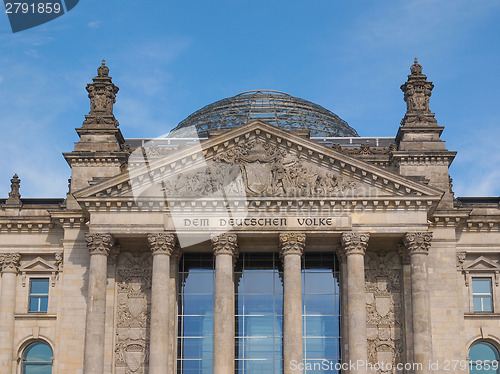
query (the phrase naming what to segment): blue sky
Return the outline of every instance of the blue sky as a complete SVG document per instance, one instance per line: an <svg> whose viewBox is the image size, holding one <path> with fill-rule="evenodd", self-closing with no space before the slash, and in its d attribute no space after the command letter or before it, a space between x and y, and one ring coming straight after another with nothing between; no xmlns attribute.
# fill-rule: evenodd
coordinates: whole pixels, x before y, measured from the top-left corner
<svg viewBox="0 0 500 374"><path fill-rule="evenodd" d="M95 76L101 59L106 58L114 83L119 86L115 114L125 137L155 137L166 133L189 114L209 103L251 89L275 89L320 104L343 118L362 136L395 136L406 107L399 87L405 81L414 57L418 56L425 73L435 86L431 100L431 109L445 130L442 136L448 148L459 152L451 169L456 196L500 195L500 78L500 2L480 0L434 1L430 0L396 1L286 0L178 1L83 0L70 12L50 23L12 35L6 14L0 15L0 196L8 196L11 176L17 171L22 181L21 192L24 197L65 197L70 170L61 154L72 150L78 138L74 129L80 126L90 107L84 86Z"/></svg>

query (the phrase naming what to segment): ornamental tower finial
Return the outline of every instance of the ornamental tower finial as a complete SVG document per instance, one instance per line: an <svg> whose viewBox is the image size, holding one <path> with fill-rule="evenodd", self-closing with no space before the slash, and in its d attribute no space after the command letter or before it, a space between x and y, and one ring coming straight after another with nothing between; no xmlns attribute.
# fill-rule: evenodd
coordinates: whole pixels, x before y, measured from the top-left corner
<svg viewBox="0 0 500 374"><path fill-rule="evenodd" d="M418 59L416 56L414 59L414 63L411 67L410 69L412 74L414 75L418 75L422 74L422 66L418 63Z"/></svg>
<svg viewBox="0 0 500 374"><path fill-rule="evenodd" d="M431 112L429 106L429 100L434 86L432 82L427 81L427 76L422 73L422 67L418 62L418 60L415 56L414 64L410 67L411 73L408 77L408 80L401 87L401 89L404 93L404 99L407 104L407 112L401 123L403 126L410 127L430 126L438 124Z"/></svg>
<svg viewBox="0 0 500 374"><path fill-rule="evenodd" d="M13 178L11 180L11 191L7 200L6 201L7 204L20 204L21 202L20 197L21 199L20 190L20 180L17 174L14 174Z"/></svg>
<svg viewBox="0 0 500 374"><path fill-rule="evenodd" d="M97 116L100 118L104 118L107 116L113 116L113 104L116 102L116 95L119 90L119 88L112 83L112 79L109 75L109 69L106 65L103 59L101 65L97 70L98 75L93 78L93 83L88 84L86 88L89 94L88 96L91 103L91 109L86 121L87 123L93 116ZM113 121L117 122L113 117Z"/></svg>
<svg viewBox="0 0 500 374"><path fill-rule="evenodd" d="M109 74L109 68L105 65L105 61L103 58L101 66L99 66L97 70L98 72L98 76L101 77L107 77Z"/></svg>

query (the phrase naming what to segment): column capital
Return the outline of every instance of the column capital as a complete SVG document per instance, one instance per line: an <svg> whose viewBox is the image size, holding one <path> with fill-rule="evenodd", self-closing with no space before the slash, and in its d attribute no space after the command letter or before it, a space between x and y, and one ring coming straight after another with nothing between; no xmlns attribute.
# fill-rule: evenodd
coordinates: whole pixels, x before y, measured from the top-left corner
<svg viewBox="0 0 500 374"><path fill-rule="evenodd" d="M219 235L212 235L211 240L212 244L212 248L215 256L222 254L227 254L231 255L236 258L238 252L237 235L233 233L223 233Z"/></svg>
<svg viewBox="0 0 500 374"><path fill-rule="evenodd" d="M279 236L279 254L281 258L289 254L297 254L301 256L305 247L306 235L302 233L292 232L282 233Z"/></svg>
<svg viewBox="0 0 500 374"><path fill-rule="evenodd" d="M115 243L114 237L110 234L96 233L94 234L86 234L85 238L86 238L87 245L90 255L100 254L108 256L112 248L114 247Z"/></svg>
<svg viewBox="0 0 500 374"><path fill-rule="evenodd" d="M341 238L341 242L342 250L346 256L353 254L358 254L365 255L370 235L369 233L347 232L343 232Z"/></svg>
<svg viewBox="0 0 500 374"><path fill-rule="evenodd" d="M161 232L163 233L148 234L148 242L153 255L160 254L165 254L170 256L174 250L176 246L176 240L175 235Z"/></svg>
<svg viewBox="0 0 500 374"><path fill-rule="evenodd" d="M406 250L410 256L416 254L428 254L431 243L432 237L432 232L409 232L405 234L403 241Z"/></svg>
<svg viewBox="0 0 500 374"><path fill-rule="evenodd" d="M21 256L19 253L7 253L3 254L0 254L0 271L3 273L16 273L18 272Z"/></svg>

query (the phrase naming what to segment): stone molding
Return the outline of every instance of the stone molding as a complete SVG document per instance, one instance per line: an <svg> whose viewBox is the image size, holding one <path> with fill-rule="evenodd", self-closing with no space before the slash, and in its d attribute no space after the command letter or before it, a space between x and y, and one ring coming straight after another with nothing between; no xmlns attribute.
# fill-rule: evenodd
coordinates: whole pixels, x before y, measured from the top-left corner
<svg viewBox="0 0 500 374"><path fill-rule="evenodd" d="M173 250L171 254L171 261L174 261L178 263L182 255L182 250L177 245Z"/></svg>
<svg viewBox="0 0 500 374"><path fill-rule="evenodd" d="M170 256L174 250L176 246L176 239L173 234L163 233L157 233L153 234L148 234L148 242L153 255L161 254L165 254Z"/></svg>
<svg viewBox="0 0 500 374"><path fill-rule="evenodd" d="M0 254L0 269L2 273L18 273L21 257L22 256L18 253L7 253L5 254Z"/></svg>
<svg viewBox="0 0 500 374"><path fill-rule="evenodd" d="M364 256L367 248L370 235L369 233L344 232L341 238L342 252L347 256L354 254L360 254Z"/></svg>
<svg viewBox="0 0 500 374"><path fill-rule="evenodd" d="M305 247L306 235L302 233L291 232L289 233L281 233L279 236L280 245L279 243L279 254L281 258L287 255L292 254L296 254L302 256Z"/></svg>
<svg viewBox="0 0 500 374"><path fill-rule="evenodd" d="M99 254L108 256L112 248L114 247L115 243L114 237L110 234L95 233L97 234L86 234L87 247L89 248L90 255Z"/></svg>
<svg viewBox="0 0 500 374"><path fill-rule="evenodd" d="M409 232L405 234L403 241L405 248L407 252L410 256L416 254L423 254L427 255L429 251L431 245L432 237L432 232Z"/></svg>
<svg viewBox="0 0 500 374"><path fill-rule="evenodd" d="M212 248L215 256L222 254L227 254L231 255L236 258L238 254L237 234L231 233L224 233L219 235L212 235L211 240L212 244Z"/></svg>

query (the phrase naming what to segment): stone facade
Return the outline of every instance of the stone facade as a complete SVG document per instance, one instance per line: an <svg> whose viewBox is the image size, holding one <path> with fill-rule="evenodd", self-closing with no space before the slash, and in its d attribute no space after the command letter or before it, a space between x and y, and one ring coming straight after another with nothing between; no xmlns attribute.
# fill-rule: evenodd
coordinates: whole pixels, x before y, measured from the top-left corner
<svg viewBox="0 0 500 374"><path fill-rule="evenodd" d="M24 351L32 342L44 342L53 350L53 374L177 374L179 258L186 252L213 253L215 266L214 323L214 374L235 373L235 291L234 264L240 252L279 252L283 266L283 361L303 360L301 258L307 251L338 255L340 262L342 361L390 362L394 369L375 369L376 373L449 373L448 363L467 361L471 345L484 340L500 350L500 198L454 198L448 169L456 153L447 150L440 137L443 130L429 110L429 100L433 86L416 60L402 89L408 107L396 137L381 144L347 146L336 139L317 139L258 121L212 135L193 145L183 139L160 141L149 147L124 139L112 110L118 91L104 62L87 88L92 109L77 132L80 138L72 152L63 154L72 169L69 191L65 199L23 199L18 175L13 176L9 197L0 201L0 374L21 374ZM473 279L490 279L493 312L474 312ZM31 279L48 279L48 306L43 311L29 312ZM396 364L417 362L424 366L398 371ZM304 373L284 365L286 374ZM370 373L366 367L349 373ZM452 372L468 372L458 366Z"/></svg>

